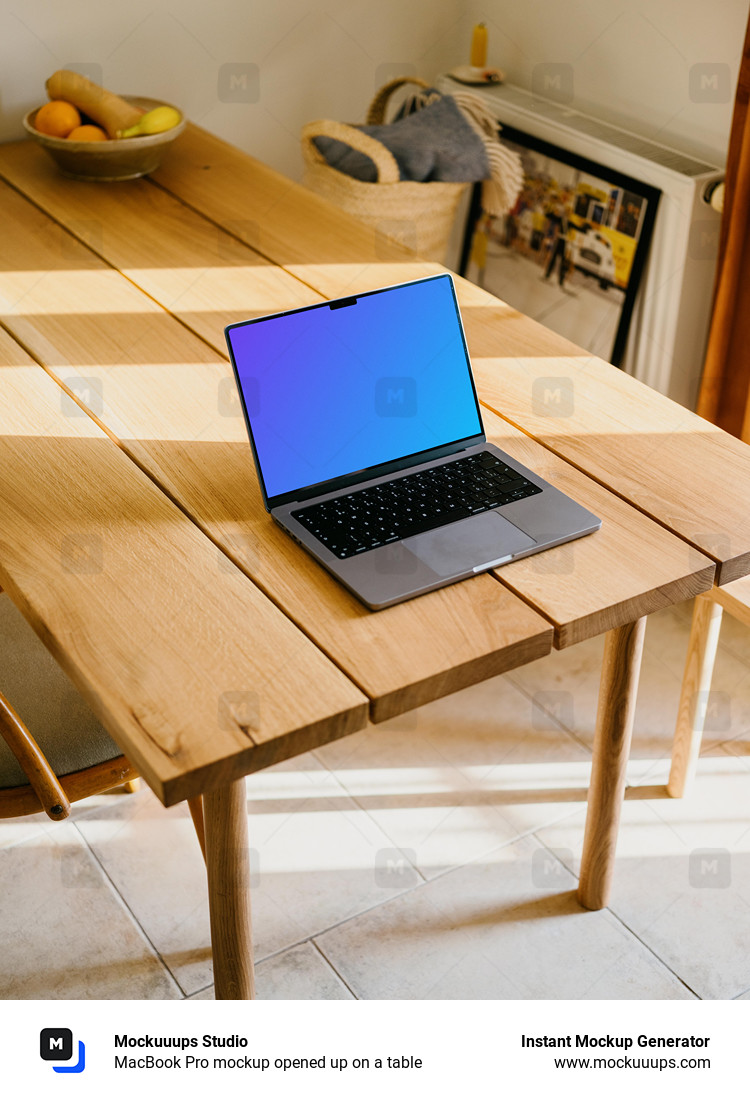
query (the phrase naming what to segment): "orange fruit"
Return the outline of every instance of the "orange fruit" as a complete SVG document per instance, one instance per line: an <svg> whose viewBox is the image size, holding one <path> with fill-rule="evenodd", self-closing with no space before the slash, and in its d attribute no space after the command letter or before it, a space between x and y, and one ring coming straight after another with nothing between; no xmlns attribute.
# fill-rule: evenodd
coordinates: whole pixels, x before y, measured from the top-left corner
<svg viewBox="0 0 750 1100"><path fill-rule="evenodd" d="M108 140L107 134L98 126L88 124L78 126L67 135L67 140L73 141L90 142L96 142Z"/></svg>
<svg viewBox="0 0 750 1100"><path fill-rule="evenodd" d="M65 138L75 128L81 126L81 117L75 106L63 100L52 100L39 108L35 116L34 125L39 132L54 137Z"/></svg>

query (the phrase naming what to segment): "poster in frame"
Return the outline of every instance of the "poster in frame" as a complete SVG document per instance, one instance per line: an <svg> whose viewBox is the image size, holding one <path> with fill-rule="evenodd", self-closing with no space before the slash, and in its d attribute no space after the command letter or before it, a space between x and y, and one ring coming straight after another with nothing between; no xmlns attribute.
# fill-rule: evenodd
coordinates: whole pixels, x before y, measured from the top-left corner
<svg viewBox="0 0 750 1100"><path fill-rule="evenodd" d="M624 354L635 300L648 252L661 191L657 188L514 128L502 124L501 141L520 154L524 170L524 185L514 207L503 217L489 217L481 208L480 186L476 187L471 205L459 272L517 309L589 351L619 366Z"/></svg>

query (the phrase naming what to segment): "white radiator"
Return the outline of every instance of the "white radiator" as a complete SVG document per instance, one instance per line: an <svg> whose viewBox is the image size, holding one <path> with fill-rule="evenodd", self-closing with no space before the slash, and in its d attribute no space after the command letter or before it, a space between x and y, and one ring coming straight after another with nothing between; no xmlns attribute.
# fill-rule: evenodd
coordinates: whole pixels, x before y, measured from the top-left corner
<svg viewBox="0 0 750 1100"><path fill-rule="evenodd" d="M635 305L622 366L635 377L691 409L695 407L708 331L721 216L709 205L706 197L723 175L723 170L557 103L539 97L516 86L505 84L464 89L481 93L500 122L658 188L662 192L647 261ZM440 77L436 86L447 93L460 87L448 77Z"/></svg>

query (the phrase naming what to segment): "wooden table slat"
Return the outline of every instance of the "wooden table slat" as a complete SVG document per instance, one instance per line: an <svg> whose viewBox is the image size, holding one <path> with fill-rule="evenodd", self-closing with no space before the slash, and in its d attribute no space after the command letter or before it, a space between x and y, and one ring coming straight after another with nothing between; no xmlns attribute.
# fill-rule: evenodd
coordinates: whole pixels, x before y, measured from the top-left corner
<svg viewBox="0 0 750 1100"><path fill-rule="evenodd" d="M227 361L81 244L65 234L64 255L59 242L63 231L13 190L0 185L0 204L9 225L0 273L0 318L57 377L75 391L126 450L310 637L372 699L372 719L378 721L545 654L552 646L552 628L544 618L487 574L373 615L275 526L262 506L243 421ZM175 363L180 371L180 401L174 401ZM82 286L86 295L76 307L76 292Z"/></svg>
<svg viewBox="0 0 750 1100"><path fill-rule="evenodd" d="M750 573L750 447L603 361L585 355L548 358L541 356L518 357L503 353L502 358L474 357L475 374L482 401L622 496L717 562L717 583L722 584ZM467 325L470 347L476 339L476 310L468 310ZM495 341L503 341L501 324Z"/></svg>
<svg viewBox="0 0 750 1100"><path fill-rule="evenodd" d="M173 197L147 179L131 180L123 188L103 188L101 183L65 180L46 157L40 162L38 147L31 141L0 146L3 174L47 213L69 229L69 233L54 230L61 258L80 262L81 251L67 247L76 237L205 339L224 350L223 326L248 317L247 274L252 280L252 315L316 303L324 297ZM229 223L230 229L253 239L252 221L235 219Z"/></svg>
<svg viewBox="0 0 750 1100"><path fill-rule="evenodd" d="M238 554L252 576L377 703L375 714L391 714L416 699L426 701L450 669L456 621L470 617L479 642L466 652L468 683L487 658L487 626L469 613L474 594L463 589L421 598L417 610L392 608L377 615L377 658L367 652L375 637L368 613L266 517L258 490L239 406L218 411L222 384L233 394L235 388L219 355L211 365L203 361L211 351L155 307L147 311L142 296L124 279L118 288L120 312L126 316L138 307L145 311L137 344L138 366L133 370L102 364L98 370L107 399L101 418L134 455L220 544ZM605 520L604 531L563 549L516 563L497 575L555 626L557 645L567 645L693 595L712 585L712 563L511 425L488 413L487 430L499 445L573 495ZM8 322L49 355L42 333L55 301L49 250L37 248L39 264L49 271L39 293L45 306ZM450 628L439 633L447 648L435 642L425 653L421 670L406 655L417 642L407 624L420 618L434 605L450 618ZM68 331L57 336L56 360L77 360L86 353L95 356L104 342L95 311L87 321L85 345ZM179 408L170 408L170 377L158 359L166 342L180 360L183 381ZM7 195L19 233L44 217L12 193ZM111 192L88 189L87 202L103 223L113 220L108 214ZM235 273L250 307L254 304L254 267L245 267ZM90 262L88 276L94 289L98 262L79 244L79 263ZM113 246L113 258L123 265L129 260L126 235ZM110 284L115 273L100 265L102 288L115 306ZM57 191L60 216L65 194L77 195L76 186L65 185ZM198 265L200 256L182 245L181 259ZM404 672L409 667L415 694ZM449 609L462 604L458 618ZM198 346L198 362L190 361Z"/></svg>
<svg viewBox="0 0 750 1100"><path fill-rule="evenodd" d="M750 448L526 317L467 281L458 279L459 297L465 318L469 345L483 402L697 548L717 563L717 583L724 583L750 572ZM304 188L194 125L183 135L155 177L160 185L207 217L232 227L232 232L323 295L332 297L439 270L439 265L421 263L371 229L356 224ZM560 418L544 400L545 391L554 394L559 379L575 393L575 416ZM8 154L0 150L0 171L13 176ZM714 491L731 477L732 494ZM26 172L19 176L33 191L36 180Z"/></svg>
<svg viewBox="0 0 750 1100"><path fill-rule="evenodd" d="M561 648L624 625L666 606L684 601L713 586L714 563L658 524L491 411L485 409L484 416L487 438L602 518L602 529L591 535L507 565L495 572L499 579L537 607L556 625L556 645Z"/></svg>
<svg viewBox="0 0 750 1100"><path fill-rule="evenodd" d="M168 499L24 351L0 328L0 582L164 804L173 803L365 726L368 700Z"/></svg>
<svg viewBox="0 0 750 1100"><path fill-rule="evenodd" d="M197 126L189 126L152 178L183 201L221 226L230 226L237 236L274 263L288 269L296 264L306 266L313 255L317 264L334 265L341 263L398 262L413 260L413 252L374 228L365 225L301 185ZM251 177L251 192L246 191ZM236 174L238 162L242 170Z"/></svg>

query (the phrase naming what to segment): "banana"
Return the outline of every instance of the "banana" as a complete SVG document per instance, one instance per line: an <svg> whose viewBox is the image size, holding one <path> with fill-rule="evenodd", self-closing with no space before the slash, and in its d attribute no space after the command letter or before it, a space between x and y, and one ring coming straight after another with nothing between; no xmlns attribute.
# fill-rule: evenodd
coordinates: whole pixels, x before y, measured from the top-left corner
<svg viewBox="0 0 750 1100"><path fill-rule="evenodd" d="M118 137L124 138L161 133L172 128L180 123L182 119L181 113L171 106L160 106L147 111L135 125L119 132Z"/></svg>

